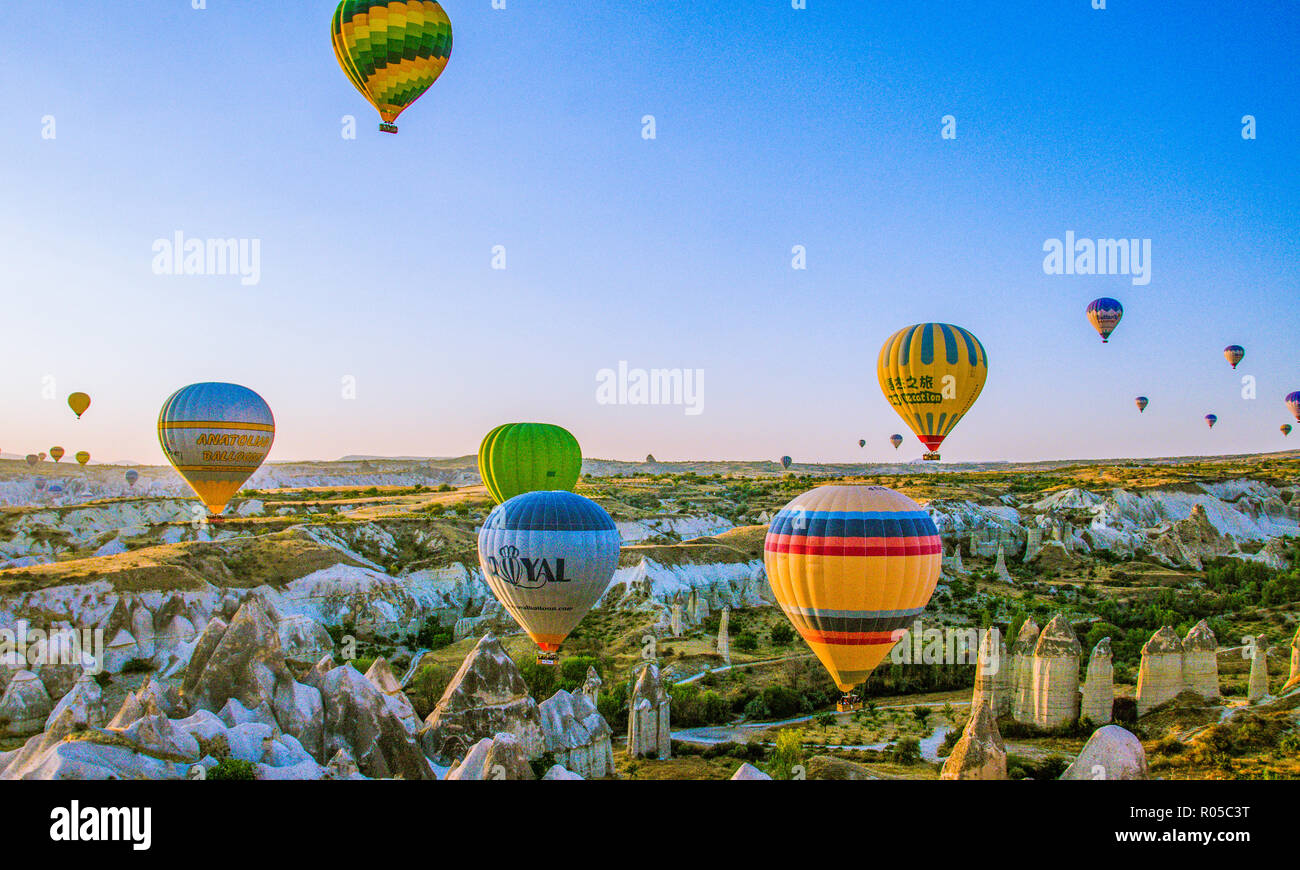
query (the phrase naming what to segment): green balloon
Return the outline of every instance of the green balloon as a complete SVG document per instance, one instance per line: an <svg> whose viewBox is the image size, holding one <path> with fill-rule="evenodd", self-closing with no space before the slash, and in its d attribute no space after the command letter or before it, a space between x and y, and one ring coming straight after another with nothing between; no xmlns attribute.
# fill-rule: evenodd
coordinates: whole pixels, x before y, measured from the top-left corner
<svg viewBox="0 0 1300 870"><path fill-rule="evenodd" d="M515 423L498 426L487 435L479 449L478 462L480 474L491 495L499 504L527 492L558 490L573 491L581 473L581 449L575 437L560 426L536 423Z"/></svg>

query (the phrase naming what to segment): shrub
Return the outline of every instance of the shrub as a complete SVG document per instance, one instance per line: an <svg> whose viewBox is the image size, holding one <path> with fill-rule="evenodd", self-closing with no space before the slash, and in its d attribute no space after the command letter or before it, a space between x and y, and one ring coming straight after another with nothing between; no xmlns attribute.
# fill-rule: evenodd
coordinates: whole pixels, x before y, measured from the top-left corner
<svg viewBox="0 0 1300 870"><path fill-rule="evenodd" d="M254 781L256 777L256 766L251 762L230 758L224 758L206 772L205 780L240 781Z"/></svg>

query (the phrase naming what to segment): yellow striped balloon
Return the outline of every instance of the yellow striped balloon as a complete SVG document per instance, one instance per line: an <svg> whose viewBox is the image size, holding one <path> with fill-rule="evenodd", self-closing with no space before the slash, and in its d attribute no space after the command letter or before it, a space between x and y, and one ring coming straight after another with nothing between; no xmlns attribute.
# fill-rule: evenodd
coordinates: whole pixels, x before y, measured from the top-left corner
<svg viewBox="0 0 1300 870"><path fill-rule="evenodd" d="M940 576L942 549L939 533L929 514L910 498L888 488L876 486L824 486L800 495L779 512L769 527L764 546L766 574L778 604L826 668L842 692L848 693L868 677L928 604Z"/></svg>
<svg viewBox="0 0 1300 870"><path fill-rule="evenodd" d="M336 59L353 85L376 108L383 120L379 130L397 134L396 119L434 84L447 66L452 47L452 27L446 12L433 0L342 0L335 12L330 29Z"/></svg>
<svg viewBox="0 0 1300 870"><path fill-rule="evenodd" d="M882 347L878 361L878 379L886 399L930 451L924 458L934 460L941 458L935 452L980 396L988 376L988 359L984 347L974 335L960 327L939 323L923 323L898 330Z"/></svg>
<svg viewBox="0 0 1300 870"><path fill-rule="evenodd" d="M247 480L261 465L270 451L275 437L275 422L269 406L256 392L238 385L219 383L200 383L180 389L163 404L158 423L159 441L169 460L214 516L220 515L229 502Z"/></svg>

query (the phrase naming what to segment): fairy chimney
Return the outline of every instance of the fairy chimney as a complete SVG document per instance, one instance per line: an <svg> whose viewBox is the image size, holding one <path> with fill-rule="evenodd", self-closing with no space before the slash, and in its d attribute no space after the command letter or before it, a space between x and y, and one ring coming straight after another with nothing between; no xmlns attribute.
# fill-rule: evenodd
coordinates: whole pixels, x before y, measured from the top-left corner
<svg viewBox="0 0 1300 870"><path fill-rule="evenodd" d="M1106 725L1112 721L1114 698L1113 661L1110 638L1106 637L1099 642L1091 653L1085 682L1081 693L1082 697L1080 718L1090 720L1094 726Z"/></svg>
<svg viewBox="0 0 1300 870"><path fill-rule="evenodd" d="M1194 692L1207 700L1219 697L1218 663L1217 659L1218 641L1206 620L1201 620L1191 629L1183 640L1183 655L1182 664L1183 688Z"/></svg>
<svg viewBox="0 0 1300 870"><path fill-rule="evenodd" d="M1082 648L1068 621L1058 613L1041 632L1032 659L1033 724L1040 729L1055 729L1073 724L1079 717L1079 695L1078 672Z"/></svg>
<svg viewBox="0 0 1300 870"><path fill-rule="evenodd" d="M1183 659L1183 645L1172 627L1166 626L1156 631L1143 647L1136 689L1137 715L1140 717L1177 696L1183 689L1182 663Z"/></svg>
<svg viewBox="0 0 1300 870"><path fill-rule="evenodd" d="M1031 617L1021 626L1011 651L1012 701L1012 715L1016 722L1027 723L1032 722L1032 658L1040 632L1039 627Z"/></svg>

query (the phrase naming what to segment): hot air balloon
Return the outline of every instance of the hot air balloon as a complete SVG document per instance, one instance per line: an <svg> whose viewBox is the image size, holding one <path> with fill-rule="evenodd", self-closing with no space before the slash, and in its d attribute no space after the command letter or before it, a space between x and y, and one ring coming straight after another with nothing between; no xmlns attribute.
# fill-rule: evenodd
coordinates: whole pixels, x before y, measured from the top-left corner
<svg viewBox="0 0 1300 870"><path fill-rule="evenodd" d="M595 502L567 491L534 491L514 497L493 509L478 536L478 550L482 571L495 597L539 647L538 663L554 664L560 645L607 589L619 561L621 538L609 514Z"/></svg>
<svg viewBox="0 0 1300 870"><path fill-rule="evenodd" d="M49 453L56 463L60 462L65 454L65 449L59 446L51 447Z"/></svg>
<svg viewBox="0 0 1300 870"><path fill-rule="evenodd" d="M1094 301L1088 305L1086 311L1088 319L1100 335L1104 343L1108 343L1110 336L1118 326L1123 316L1124 311L1120 302L1114 299L1104 297Z"/></svg>
<svg viewBox="0 0 1300 870"><path fill-rule="evenodd" d="M1279 428L1285 438L1289 436L1293 430L1293 427L1289 424L1284 424Z"/></svg>
<svg viewBox="0 0 1300 870"><path fill-rule="evenodd" d="M29 454L25 456L25 460L29 465L34 467L40 462L40 458L35 454Z"/></svg>
<svg viewBox="0 0 1300 870"><path fill-rule="evenodd" d="M764 543L766 573L777 602L844 693L839 709L844 712L859 706L852 689L867 678L894 646L898 633L910 626L929 601L940 576L942 545L937 528L928 513L908 496L880 486L824 486L800 495L778 513L771 524Z"/></svg>
<svg viewBox="0 0 1300 870"><path fill-rule="evenodd" d="M925 460L939 460L938 448L979 397L987 378L988 360L984 347L974 335L961 327L938 323L926 323L907 327L894 334L883 346L878 359L878 379L886 399L928 449Z"/></svg>
<svg viewBox="0 0 1300 870"><path fill-rule="evenodd" d="M1244 359L1245 353L1245 349L1238 345L1231 345L1224 349L1224 356L1231 365L1233 369L1236 369L1239 363Z"/></svg>
<svg viewBox="0 0 1300 870"><path fill-rule="evenodd" d="M383 132L397 134L396 118L434 84L446 67L452 48L452 26L446 13L435 0L342 0L334 14L330 30L336 59L353 85L379 113L383 121L379 129Z"/></svg>
<svg viewBox="0 0 1300 870"><path fill-rule="evenodd" d="M484 439L479 449L478 464L480 474L492 497L500 504L518 495L535 491L574 490L581 472L581 449L575 437L560 426L537 423L513 423L496 427Z"/></svg>
<svg viewBox="0 0 1300 870"><path fill-rule="evenodd" d="M784 456L780 458L780 462L784 470L789 470L793 463L792 457L788 456Z"/></svg>
<svg viewBox="0 0 1300 870"><path fill-rule="evenodd" d="M48 489L49 493L55 495L64 493L64 487L61 485L51 485Z"/></svg>
<svg viewBox="0 0 1300 870"><path fill-rule="evenodd" d="M1294 416L1297 422L1300 422L1300 391L1289 393L1285 400L1286 405Z"/></svg>
<svg viewBox="0 0 1300 870"><path fill-rule="evenodd" d="M904 441L902 434L895 434L890 437L890 442L896 450L900 448Z"/></svg>
<svg viewBox="0 0 1300 870"><path fill-rule="evenodd" d="M1208 425L1212 429L1218 421L1217 415L1212 414L1208 414L1204 418Z"/></svg>
<svg viewBox="0 0 1300 870"><path fill-rule="evenodd" d="M43 462L46 458L46 453L41 452L37 454L39 461Z"/></svg>
<svg viewBox="0 0 1300 870"><path fill-rule="evenodd" d="M133 468L125 472L125 480L130 487L134 487L139 478L139 472Z"/></svg>
<svg viewBox="0 0 1300 870"><path fill-rule="evenodd" d="M75 456L76 461L83 467L88 464L91 458L90 452L80 451Z"/></svg>
<svg viewBox="0 0 1300 870"><path fill-rule="evenodd" d="M169 460L214 516L219 516L236 492L261 465L271 450L275 435L275 421L269 406L257 393L243 386L224 383L199 383L180 389L163 403L158 422L159 441Z"/></svg>
<svg viewBox="0 0 1300 870"><path fill-rule="evenodd" d="M1143 395L1136 398L1136 404L1140 412L1144 412L1149 403L1149 399Z"/></svg>
<svg viewBox="0 0 1300 870"><path fill-rule="evenodd" d="M867 443L865 439L860 439L859 444L860 448L865 448L866 443Z"/></svg>
<svg viewBox="0 0 1300 870"><path fill-rule="evenodd" d="M78 392L70 395L68 399L68 405L74 412L79 420L91 405L91 397L85 393Z"/></svg>

